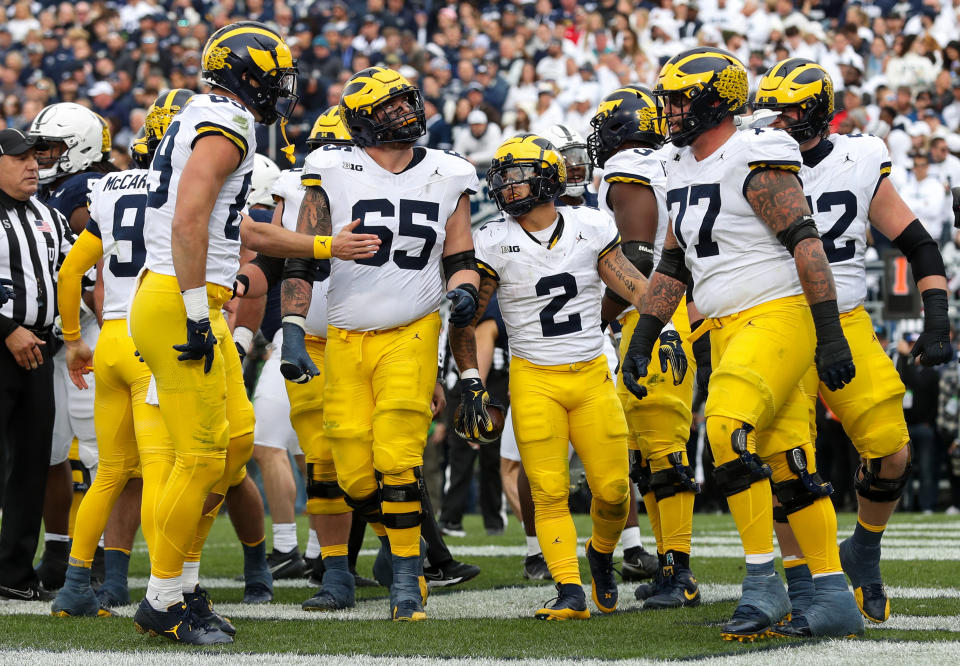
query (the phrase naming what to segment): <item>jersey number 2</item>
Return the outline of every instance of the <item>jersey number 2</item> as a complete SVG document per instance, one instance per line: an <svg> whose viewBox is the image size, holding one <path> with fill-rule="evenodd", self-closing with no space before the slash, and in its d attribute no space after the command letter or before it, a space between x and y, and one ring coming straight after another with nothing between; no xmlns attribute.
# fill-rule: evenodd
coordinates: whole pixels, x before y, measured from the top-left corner
<svg viewBox="0 0 960 666"><path fill-rule="evenodd" d="M537 296L546 296L556 289L562 289L564 293L554 296L539 314L543 337L553 337L575 333L582 330L581 318L579 313L570 314L565 321L557 321L556 317L562 308L577 295L578 291L575 279L570 273L562 273L541 278L535 286Z"/></svg>
<svg viewBox="0 0 960 666"><path fill-rule="evenodd" d="M852 259L856 252L856 245L853 239L848 240L842 245L838 247L836 242L846 231L856 217L857 211L857 199L853 192L844 189L844 191L824 192L817 198L815 210L811 197L807 196L808 207L818 213L826 213L838 206L843 206L843 211L829 230L821 235L821 239L828 262L835 263Z"/></svg>

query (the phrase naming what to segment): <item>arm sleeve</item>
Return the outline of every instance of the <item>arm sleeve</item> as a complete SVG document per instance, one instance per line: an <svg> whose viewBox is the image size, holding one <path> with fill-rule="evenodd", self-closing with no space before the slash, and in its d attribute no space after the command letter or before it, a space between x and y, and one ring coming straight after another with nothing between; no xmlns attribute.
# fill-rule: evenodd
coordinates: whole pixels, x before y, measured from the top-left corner
<svg viewBox="0 0 960 666"><path fill-rule="evenodd" d="M81 337L79 317L81 289L81 281L84 273L99 261L103 253L102 243L100 238L86 230L83 231L66 257L59 271L57 294L59 311L62 320L63 338L68 341L76 340Z"/></svg>

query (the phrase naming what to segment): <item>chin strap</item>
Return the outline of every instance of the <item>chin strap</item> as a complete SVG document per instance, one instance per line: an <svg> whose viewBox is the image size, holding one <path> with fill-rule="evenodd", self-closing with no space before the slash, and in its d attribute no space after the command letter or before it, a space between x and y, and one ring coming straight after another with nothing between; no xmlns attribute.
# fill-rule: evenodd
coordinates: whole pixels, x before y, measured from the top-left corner
<svg viewBox="0 0 960 666"><path fill-rule="evenodd" d="M280 133L285 145L280 149L285 155L291 165L295 164L296 159L294 153L296 148L290 142L286 133L286 127L288 122L288 118L282 117L279 122Z"/></svg>

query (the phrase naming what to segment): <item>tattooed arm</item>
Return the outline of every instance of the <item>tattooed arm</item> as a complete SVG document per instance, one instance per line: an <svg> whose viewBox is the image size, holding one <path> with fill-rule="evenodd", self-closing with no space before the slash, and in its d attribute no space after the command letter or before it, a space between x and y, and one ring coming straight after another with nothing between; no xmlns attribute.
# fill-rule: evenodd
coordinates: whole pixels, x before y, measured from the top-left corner
<svg viewBox="0 0 960 666"><path fill-rule="evenodd" d="M659 210L655 194L649 186L638 183L612 182L607 192L607 204L613 212L614 218L622 239L621 251L627 259L645 278L649 278L653 269L653 252L659 220ZM605 292L601 305L601 317L603 321L613 321L633 300L633 296L625 296L608 283L609 289Z"/></svg>
<svg viewBox="0 0 960 666"><path fill-rule="evenodd" d="M800 218L811 214L800 183L795 174L779 169L767 169L756 174L749 181L746 188L746 196L754 211L779 238ZM793 254L801 284L810 305L836 299L836 290L832 274L821 241L818 237L807 237L796 244Z"/></svg>
<svg viewBox="0 0 960 666"><path fill-rule="evenodd" d="M624 255L619 246L601 256L598 265L598 272L601 279L609 288L622 298L639 308L647 286L647 280L640 272Z"/></svg>
<svg viewBox="0 0 960 666"><path fill-rule="evenodd" d="M305 317L312 301L312 280L315 270L315 259L288 259L285 264L284 277L281 289L281 311L284 316L291 315ZM323 189L318 186L308 186L300 207L297 220L297 232L314 236L329 236L332 229L329 201Z"/></svg>
<svg viewBox="0 0 960 666"><path fill-rule="evenodd" d="M671 319L681 300L685 295L687 287L687 277L676 277L677 270L686 271L685 264L678 269L674 265L677 259L682 262L682 249L676 239L671 225L668 225L660 264L652 275L646 288L642 302L638 309L641 315L652 315L664 324Z"/></svg>
<svg viewBox="0 0 960 666"><path fill-rule="evenodd" d="M854 378L855 370L851 352L839 320L836 289L832 273L800 184L795 175L782 170L769 169L755 174L746 185L746 197L755 211L793 255L800 281L810 307L817 338L815 361L820 380L831 390L838 390Z"/></svg>
<svg viewBox="0 0 960 666"><path fill-rule="evenodd" d="M473 320L468 326L460 328L450 325L448 334L450 348L458 368L461 373L465 370L478 368L476 339L475 334L476 327L485 312L490 300L498 286L497 279L485 274L480 277L480 282L478 290L478 306Z"/></svg>

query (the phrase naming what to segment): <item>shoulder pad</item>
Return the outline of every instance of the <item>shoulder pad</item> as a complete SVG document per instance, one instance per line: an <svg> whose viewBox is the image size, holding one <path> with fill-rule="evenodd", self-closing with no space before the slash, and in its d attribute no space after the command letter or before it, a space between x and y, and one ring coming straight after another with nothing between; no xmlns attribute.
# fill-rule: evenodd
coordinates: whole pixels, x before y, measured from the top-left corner
<svg viewBox="0 0 960 666"><path fill-rule="evenodd" d="M562 213L565 217L569 216L572 221L592 228L601 229L605 228L612 223L613 219L609 214L598 209L582 206L563 209Z"/></svg>
<svg viewBox="0 0 960 666"><path fill-rule="evenodd" d="M340 165L344 158L344 155L352 151L346 151L345 149L353 147L344 147L331 145L321 147L308 154L304 162L302 173L305 174L317 169L332 168Z"/></svg>
<svg viewBox="0 0 960 666"><path fill-rule="evenodd" d="M486 223L474 233L474 241L477 245L481 244L488 247L499 242L505 238L509 230L508 223L504 218L499 218Z"/></svg>
<svg viewBox="0 0 960 666"><path fill-rule="evenodd" d="M767 167L781 168L789 171L798 172L802 164L802 158L798 144L786 131L772 128L760 128L739 132L733 136L741 138L745 152L744 156L750 168Z"/></svg>
<svg viewBox="0 0 960 666"><path fill-rule="evenodd" d="M249 143L255 135L255 119L250 111L232 99L217 95L195 95L177 116L182 125L191 126L199 135L206 131L217 131L236 142L246 157Z"/></svg>
<svg viewBox="0 0 960 666"><path fill-rule="evenodd" d="M456 151L450 150L446 150L428 149L428 153L444 165L451 171L451 175L463 175L476 174L476 167L465 157Z"/></svg>
<svg viewBox="0 0 960 666"><path fill-rule="evenodd" d="M637 148L635 149L622 150L607 159L604 165L603 180L609 183L621 182L648 185L658 172L662 173L661 157L656 150L645 148Z"/></svg>
<svg viewBox="0 0 960 666"><path fill-rule="evenodd" d="M274 183L271 189L271 194L286 199L294 192L302 187L301 178L303 171L300 167L283 171Z"/></svg>

